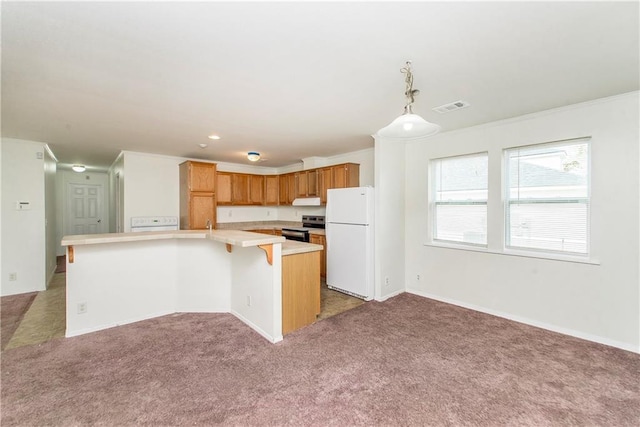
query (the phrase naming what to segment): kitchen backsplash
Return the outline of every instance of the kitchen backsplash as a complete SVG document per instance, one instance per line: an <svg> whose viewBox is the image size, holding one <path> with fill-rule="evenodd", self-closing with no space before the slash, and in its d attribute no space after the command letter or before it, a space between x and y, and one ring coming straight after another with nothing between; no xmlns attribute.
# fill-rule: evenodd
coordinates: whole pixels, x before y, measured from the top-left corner
<svg viewBox="0 0 640 427"><path fill-rule="evenodd" d="M282 221L301 222L302 215L325 215L325 206L315 206L311 207L301 206L294 207L290 206L274 206L270 207L264 206L219 206L217 212L217 224L226 223L246 222L263 221Z"/></svg>

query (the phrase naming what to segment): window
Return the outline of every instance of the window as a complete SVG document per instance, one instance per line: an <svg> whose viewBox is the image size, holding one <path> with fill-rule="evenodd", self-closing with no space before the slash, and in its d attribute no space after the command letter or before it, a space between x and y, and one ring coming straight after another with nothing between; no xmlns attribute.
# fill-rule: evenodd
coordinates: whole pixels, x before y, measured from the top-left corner
<svg viewBox="0 0 640 427"><path fill-rule="evenodd" d="M432 234L433 240L479 245L487 245L487 239L488 153L470 155L432 160L432 181L434 186L432 196L433 223Z"/></svg>
<svg viewBox="0 0 640 427"><path fill-rule="evenodd" d="M505 150L505 227L505 243L507 247L573 254L587 254L589 250L589 140L581 139L550 144L522 147Z"/></svg>

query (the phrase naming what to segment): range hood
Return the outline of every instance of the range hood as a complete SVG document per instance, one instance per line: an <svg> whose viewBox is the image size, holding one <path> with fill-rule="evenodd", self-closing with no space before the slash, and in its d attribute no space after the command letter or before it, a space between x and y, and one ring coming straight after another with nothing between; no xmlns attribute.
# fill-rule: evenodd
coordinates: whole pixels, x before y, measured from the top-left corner
<svg viewBox="0 0 640 427"><path fill-rule="evenodd" d="M320 206L321 202L319 197L310 197L306 198L297 198L293 200L292 205L295 206Z"/></svg>

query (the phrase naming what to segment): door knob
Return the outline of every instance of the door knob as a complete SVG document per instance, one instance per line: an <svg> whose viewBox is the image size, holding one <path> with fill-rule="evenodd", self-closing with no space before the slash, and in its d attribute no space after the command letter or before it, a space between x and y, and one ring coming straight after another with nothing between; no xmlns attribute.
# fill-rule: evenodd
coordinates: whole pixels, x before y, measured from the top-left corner
<svg viewBox="0 0 640 427"><path fill-rule="evenodd" d="M97 222L100 223L101 223L101 219L98 219Z"/></svg>

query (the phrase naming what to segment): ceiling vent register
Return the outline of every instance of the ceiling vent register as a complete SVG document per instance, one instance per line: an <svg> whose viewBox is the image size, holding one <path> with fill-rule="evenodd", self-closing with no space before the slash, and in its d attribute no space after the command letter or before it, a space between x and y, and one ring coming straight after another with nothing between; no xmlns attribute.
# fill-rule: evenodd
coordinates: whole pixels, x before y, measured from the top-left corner
<svg viewBox="0 0 640 427"><path fill-rule="evenodd" d="M443 114L470 106L468 102L461 100L446 104L433 108L433 110L439 113Z"/></svg>

